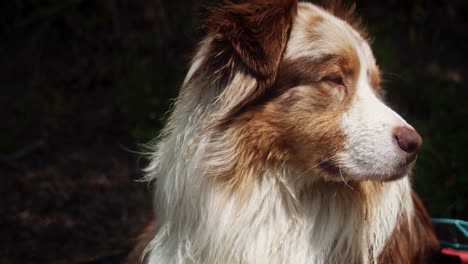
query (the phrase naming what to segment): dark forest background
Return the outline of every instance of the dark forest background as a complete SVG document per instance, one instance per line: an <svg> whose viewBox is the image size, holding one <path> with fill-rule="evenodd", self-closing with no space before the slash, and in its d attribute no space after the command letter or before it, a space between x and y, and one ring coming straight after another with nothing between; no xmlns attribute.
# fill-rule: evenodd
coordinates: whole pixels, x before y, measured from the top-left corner
<svg viewBox="0 0 468 264"><path fill-rule="evenodd" d="M119 263L106 257L124 255L131 247L135 237L151 217L151 196L147 184L135 181L142 176L141 169L146 162L136 151L142 150L140 143L146 143L157 135L172 99L176 96L195 46L202 36L201 21L206 15L204 6L218 5L220 1L169 0L11 0L0 2L0 263ZM468 219L468 127L467 56L468 0L439 1L357 0L357 9L374 40L372 46L383 71L388 103L399 111L424 137L424 145L420 153L414 175L414 186L433 217Z"/></svg>

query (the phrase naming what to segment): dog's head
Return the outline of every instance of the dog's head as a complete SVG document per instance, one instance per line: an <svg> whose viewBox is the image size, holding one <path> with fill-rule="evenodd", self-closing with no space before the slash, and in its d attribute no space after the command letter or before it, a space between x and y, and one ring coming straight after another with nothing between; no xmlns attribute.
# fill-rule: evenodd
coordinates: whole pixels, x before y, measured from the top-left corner
<svg viewBox="0 0 468 264"><path fill-rule="evenodd" d="M376 180L383 181L397 179L407 175L422 141L417 132L396 113L382 102L380 95L380 74L368 42L359 29L348 20L338 17L318 6L293 0L259 0L241 4L233 4L214 10L207 23L209 33L200 50L196 69L192 69L184 85L189 88L191 82L198 82L197 88L217 90L203 92L214 95L212 102L217 105L215 117L221 140L232 142L229 153L223 149L219 155L232 155L238 158L224 157L231 165L224 165L225 175L248 174L256 170L263 170L288 163L327 180L346 181Z"/></svg>

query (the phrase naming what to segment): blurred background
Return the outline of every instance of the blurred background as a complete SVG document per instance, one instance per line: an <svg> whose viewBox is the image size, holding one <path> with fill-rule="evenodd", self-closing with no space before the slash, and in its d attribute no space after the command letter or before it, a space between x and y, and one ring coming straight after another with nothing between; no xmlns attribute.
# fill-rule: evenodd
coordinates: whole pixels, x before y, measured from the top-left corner
<svg viewBox="0 0 468 264"><path fill-rule="evenodd" d="M0 2L0 263L119 263L119 256L125 255L132 246L134 239L151 217L151 187L138 181L146 161L138 151L144 150L140 144L148 142L158 134L172 100L177 94L197 42L202 37L201 21L206 15L204 6L218 5L221 1L199 0L9 0ZM383 73L387 101L409 121L425 139L413 177L414 186L433 217L468 219L468 96L467 86L468 60L467 54L468 0L437 1L357 0L357 9L374 40L372 46Z"/></svg>

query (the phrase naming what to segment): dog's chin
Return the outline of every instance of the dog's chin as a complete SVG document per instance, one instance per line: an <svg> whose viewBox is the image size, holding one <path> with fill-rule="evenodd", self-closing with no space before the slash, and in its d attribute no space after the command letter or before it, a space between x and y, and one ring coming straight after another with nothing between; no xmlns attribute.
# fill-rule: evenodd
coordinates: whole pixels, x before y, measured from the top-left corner
<svg viewBox="0 0 468 264"><path fill-rule="evenodd" d="M409 175L413 166L414 160L407 164L399 164L392 168L388 169L388 173L383 170L382 169L382 173L374 174L376 173L366 174L352 174L347 172L346 168L341 168L336 164L329 161L320 163L320 167L321 173L326 181L342 182L346 183L351 182L372 181L389 182L398 180L405 177Z"/></svg>
<svg viewBox="0 0 468 264"><path fill-rule="evenodd" d="M379 181L388 182L395 181L407 176L408 176L410 170L408 169L404 171L405 172L391 174L383 176L376 176Z"/></svg>

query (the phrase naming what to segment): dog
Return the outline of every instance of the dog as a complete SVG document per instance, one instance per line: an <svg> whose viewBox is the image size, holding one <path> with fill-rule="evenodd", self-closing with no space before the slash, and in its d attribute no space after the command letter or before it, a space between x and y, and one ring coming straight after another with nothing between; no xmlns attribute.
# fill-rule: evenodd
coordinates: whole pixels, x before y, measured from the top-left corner
<svg viewBox="0 0 468 264"><path fill-rule="evenodd" d="M166 126L151 152L150 165L145 169L147 181L155 181L155 207L158 222L142 257L145 263L407 263L423 263L426 256L439 248L427 212L411 187L409 175L422 141L420 135L399 115L383 103L381 96L380 74L364 30L353 16L353 9L343 10L336 5L328 8L295 0L254 0L237 4L229 3L211 10L212 14L206 21L207 36L200 43Z"/></svg>

